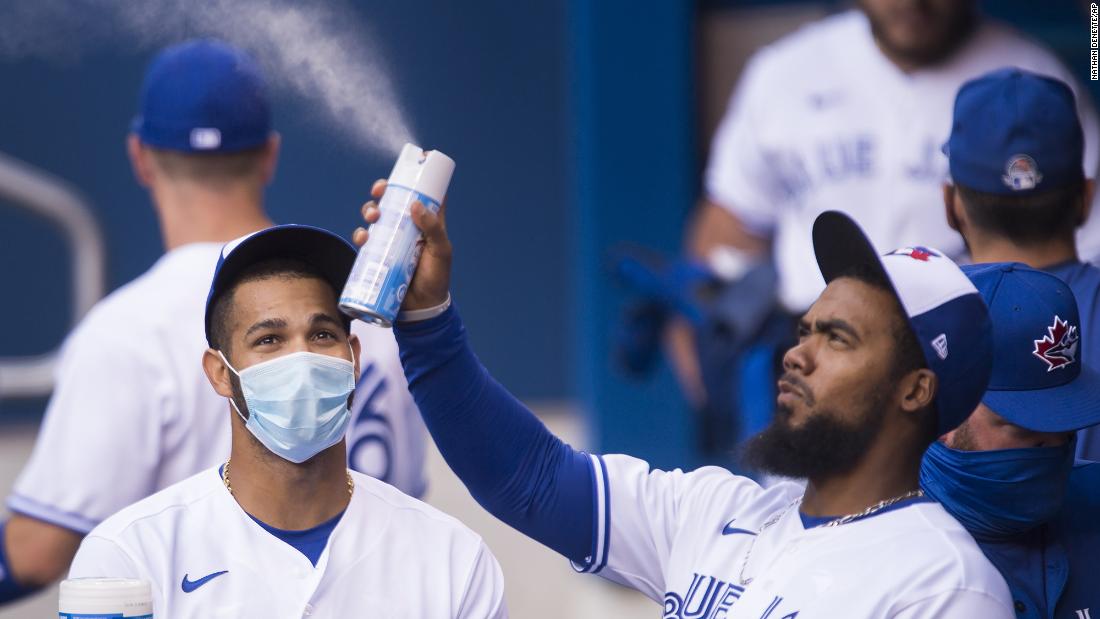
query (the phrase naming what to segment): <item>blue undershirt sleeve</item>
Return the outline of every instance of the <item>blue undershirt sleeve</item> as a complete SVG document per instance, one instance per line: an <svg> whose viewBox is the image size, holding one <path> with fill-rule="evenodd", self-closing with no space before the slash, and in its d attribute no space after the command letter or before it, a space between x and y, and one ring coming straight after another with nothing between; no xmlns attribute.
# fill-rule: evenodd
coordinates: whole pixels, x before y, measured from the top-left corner
<svg viewBox="0 0 1100 619"><path fill-rule="evenodd" d="M555 437L531 412L488 374L468 345L465 329L453 303L442 315L418 322L398 322L394 329L409 387L428 429L445 460L475 498L490 514L582 566L595 556L595 504L592 459Z"/></svg>

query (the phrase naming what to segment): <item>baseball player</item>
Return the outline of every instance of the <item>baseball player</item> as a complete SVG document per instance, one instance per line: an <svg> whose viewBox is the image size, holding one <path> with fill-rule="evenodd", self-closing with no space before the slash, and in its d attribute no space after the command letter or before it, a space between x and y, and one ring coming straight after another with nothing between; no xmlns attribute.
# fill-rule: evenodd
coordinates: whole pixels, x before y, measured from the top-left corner
<svg viewBox="0 0 1100 619"><path fill-rule="evenodd" d="M451 250L442 218L414 206L413 219L426 236L424 254L402 309L417 312L417 322L398 322L396 333L410 387L438 448L474 497L498 518L571 559L575 567L639 590L663 606L663 618L794 619L798 617L1012 617L1007 586L964 529L917 488L920 456L935 437L952 428L973 410L986 386L992 354L987 311L972 284L943 253L921 247L906 248L880 258L853 220L835 211L822 214L815 223L813 245L828 286L802 320L800 342L786 354L776 420L749 448L755 461L772 472L809 478L806 488L789 481L767 488L714 466L688 473L653 470L646 462L624 455L588 455L565 445L487 374L469 347L460 318L448 295ZM363 211L367 222L377 221L377 206L369 202ZM354 240L365 241L368 232L359 229Z"/></svg>
<svg viewBox="0 0 1100 619"><path fill-rule="evenodd" d="M943 189L948 223L962 234L974 262L1017 261L1052 273L1066 282L1075 293L1082 319L1081 361L1094 368L1100 358L1100 269L1080 259L1074 233L1087 218L1094 189L1093 179L1083 176L1080 165L1085 149L1085 135L1073 111L1075 98L1070 88L1062 82L1018 69L994 71L962 86L956 100L952 132L945 149L949 157L951 180ZM1077 457L1100 461L1100 430L1085 427L1078 435Z"/></svg>
<svg viewBox="0 0 1100 619"><path fill-rule="evenodd" d="M1004 576L1012 592L1017 617L1081 619L1095 605L1100 612L1100 578L1090 564L1100 549L1100 525L1096 521L1100 464L1086 462L1074 468L1074 431L1100 422L1100 373L1081 364L1077 343L1082 331L1075 298L1069 287L1055 276L1015 263L997 263L963 267L989 306L993 324L995 357L989 389L969 418L930 447L922 462L921 487L970 531L986 555Z"/></svg>
<svg viewBox="0 0 1100 619"><path fill-rule="evenodd" d="M272 131L266 96L258 65L241 51L216 41L194 41L167 49L150 65L128 147L137 180L148 189L157 212L167 252L149 271L101 301L66 340L56 383L33 454L6 502L13 515L6 525L0 555L0 601L15 599L31 589L48 584L66 572L82 536L114 511L226 459L230 436L221 416L225 402L211 389L196 361L205 349L201 318L211 275L224 242L271 225L262 207L263 190L273 176L279 147L279 136ZM349 433L349 455L352 468L375 475L416 496L424 490L425 433L401 372L392 333L356 322L353 328L362 343L362 376Z"/></svg>
<svg viewBox="0 0 1100 619"><path fill-rule="evenodd" d="M841 210L856 218L879 250L922 243L937 247L956 258L965 248L944 219L927 208L938 202L947 164L939 149L950 131L952 103L958 88L967 80L1002 66L1016 66L1064 80L1078 93L1078 111L1087 137L1083 164L1090 178L1097 167L1100 129L1093 106L1064 67L1047 50L1006 26L979 16L976 0L859 0L858 7L815 22L761 49L748 61L712 143L704 180L705 194L688 228L686 251L726 277L735 280L751 260L771 255L778 273L778 308L796 316L810 306L825 284L814 266L810 237L814 216L827 209ZM691 331L684 321L669 332L671 357L686 393L705 393ZM1079 234L1083 256L1100 255L1100 218L1094 216Z"/></svg>
<svg viewBox="0 0 1100 619"><path fill-rule="evenodd" d="M155 614L167 617L395 617L479 619L505 617L500 567L481 539L457 521L379 481L346 469L346 431L361 345L336 303L357 254L349 242L320 228L285 225L266 229L225 245L210 285L205 314L207 348L200 361L212 388L227 401L232 433L231 455L222 462L128 507L98 525L82 542L69 577L132 577L152 582Z"/></svg>

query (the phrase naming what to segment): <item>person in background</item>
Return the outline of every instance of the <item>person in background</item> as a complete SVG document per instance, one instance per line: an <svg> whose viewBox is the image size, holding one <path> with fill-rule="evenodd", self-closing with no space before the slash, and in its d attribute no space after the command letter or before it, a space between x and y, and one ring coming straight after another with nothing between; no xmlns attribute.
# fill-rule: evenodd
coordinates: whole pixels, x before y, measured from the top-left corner
<svg viewBox="0 0 1100 619"><path fill-rule="evenodd" d="M1100 269L1081 259L1074 233L1088 219L1095 181L1082 173L1081 162L1086 151L1086 138L1076 115L1073 91L1063 82L1015 68L994 71L965 84L958 93L951 136L945 146L950 166L950 181L942 188L948 223L962 236L973 262L1018 262L1052 273L1066 282L1075 294L1081 319L1079 361L1094 369L1100 361ZM1076 445L1078 459L1100 460L1100 430L1091 426L1080 431Z"/></svg>
<svg viewBox="0 0 1100 619"><path fill-rule="evenodd" d="M858 0L857 7L817 21L759 50L749 59L712 142L704 180L704 196L687 225L683 250L688 259L705 262L722 286L732 286L759 268L774 269L777 282L770 290L751 284L749 294L709 295L730 302L706 308L704 323L672 318L665 332L665 347L687 400L708 419L732 417L751 432L751 420L769 417L744 411L743 390L729 392L743 368L739 361L761 346L773 351L772 375L793 335L796 317L806 310L825 285L815 266L810 238L813 219L824 210L841 210L857 219L879 251L916 244L937 247L956 259L965 249L944 218L927 207L937 203L947 164L939 150L950 131L952 103L963 82L1003 66L1017 66L1066 81L1078 92L1077 113L1086 132L1084 169L1090 178L1098 167L1100 134L1095 108L1051 52L1010 28L980 15L977 0ZM1083 256L1100 255L1100 218L1093 217L1079 233ZM774 382L766 375L747 377L749 386ZM737 331L728 343L716 337L731 329ZM746 326L744 316L758 317Z"/></svg>

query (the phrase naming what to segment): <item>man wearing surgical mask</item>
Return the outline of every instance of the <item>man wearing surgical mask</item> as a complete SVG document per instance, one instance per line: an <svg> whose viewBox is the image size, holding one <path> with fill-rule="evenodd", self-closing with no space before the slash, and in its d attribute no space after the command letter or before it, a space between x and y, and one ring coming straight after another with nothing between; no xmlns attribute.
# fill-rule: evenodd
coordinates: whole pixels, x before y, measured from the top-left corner
<svg viewBox="0 0 1100 619"><path fill-rule="evenodd" d="M226 461L128 507L103 522L85 538L72 565L70 577L129 577L151 582L157 617L373 617L504 618L501 568L480 538L459 522L377 480L347 469L345 432L350 418L349 405L358 373L359 341L336 302L356 256L351 244L330 232L305 226L288 225L269 228L225 245L216 267L206 306L205 326L208 346L201 363L213 390L225 398L232 430L231 455Z"/></svg>
<svg viewBox="0 0 1100 619"><path fill-rule="evenodd" d="M1074 467L1074 431L1100 422L1100 373L1081 364L1079 344L1087 334L1081 333L1077 302L1070 288L1055 276L1015 263L996 263L962 267L990 307L994 336L994 372L982 401L968 419L931 446L923 458L920 486L968 529L991 562L1000 570L1012 592L1017 618L1091 619L1093 610L1100 619L1100 572L1092 563L1100 551L1100 523L1096 519L1100 503L1100 464L1082 463Z"/></svg>

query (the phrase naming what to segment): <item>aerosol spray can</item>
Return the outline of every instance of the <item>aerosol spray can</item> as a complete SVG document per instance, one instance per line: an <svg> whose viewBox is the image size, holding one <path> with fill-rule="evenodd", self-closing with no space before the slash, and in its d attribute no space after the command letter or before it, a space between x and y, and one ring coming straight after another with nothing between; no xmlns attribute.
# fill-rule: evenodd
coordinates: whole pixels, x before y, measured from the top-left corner
<svg viewBox="0 0 1100 619"><path fill-rule="evenodd" d="M86 619L112 617L131 619L153 619L151 586L147 581L121 578L76 578L63 581L60 585L59 619Z"/></svg>
<svg viewBox="0 0 1100 619"><path fill-rule="evenodd" d="M418 200L431 212L437 214L455 168L455 161L439 151L424 151L412 144L405 144L389 177L387 186L379 204L380 219L370 227L369 240L360 250L339 301L339 307L348 315L389 328L396 318L416 267L423 244L421 234L411 219L411 204Z"/></svg>

